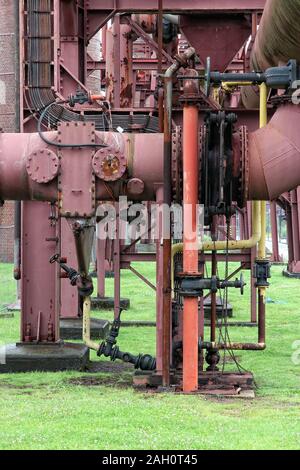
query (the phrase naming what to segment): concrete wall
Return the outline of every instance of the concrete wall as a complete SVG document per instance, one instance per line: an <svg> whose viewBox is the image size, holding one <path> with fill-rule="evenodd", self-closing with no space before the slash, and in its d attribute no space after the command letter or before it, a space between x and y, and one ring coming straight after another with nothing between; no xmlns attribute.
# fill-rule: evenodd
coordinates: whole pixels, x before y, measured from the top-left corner
<svg viewBox="0 0 300 470"><path fill-rule="evenodd" d="M18 45L19 41L18 34L18 2L14 0L0 0L0 126L3 132L15 132L19 130L19 96L18 73L19 62L18 55ZM0 209L0 261L7 261L11 262L13 259L13 228L14 220L13 216L14 210L14 203L6 203L4 208Z"/></svg>

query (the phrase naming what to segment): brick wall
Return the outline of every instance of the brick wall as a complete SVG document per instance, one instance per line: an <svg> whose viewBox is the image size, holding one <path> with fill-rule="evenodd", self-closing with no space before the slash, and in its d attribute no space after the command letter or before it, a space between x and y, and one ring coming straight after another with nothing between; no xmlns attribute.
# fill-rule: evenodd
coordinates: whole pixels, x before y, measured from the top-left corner
<svg viewBox="0 0 300 470"><path fill-rule="evenodd" d="M13 260L14 233L14 227L13 229L14 219L14 202L7 202L1 210L0 208L0 262L12 262Z"/></svg>
<svg viewBox="0 0 300 470"><path fill-rule="evenodd" d="M5 132L16 132L19 128L18 122L19 118L17 110L18 106L18 96L19 92L17 82L18 69L17 32L17 6L19 2L12 0L0 0L0 128ZM0 261L12 262L13 258L13 235L14 213L14 203L8 202L0 210Z"/></svg>

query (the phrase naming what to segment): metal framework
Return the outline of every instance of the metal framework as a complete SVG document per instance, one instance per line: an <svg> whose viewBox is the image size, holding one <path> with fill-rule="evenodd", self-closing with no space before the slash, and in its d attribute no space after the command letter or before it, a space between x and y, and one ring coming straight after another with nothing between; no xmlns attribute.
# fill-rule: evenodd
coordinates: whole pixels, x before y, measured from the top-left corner
<svg viewBox="0 0 300 470"><path fill-rule="evenodd" d="M164 1L94 0L76 2L52 0L26 0L20 2L21 98L22 133L16 141L16 150L9 139L2 144L10 146L10 160L5 162L0 197L22 200L22 215L15 238L21 245L21 257L16 257L16 272L21 272L22 309L21 322L21 342L35 344L60 344L59 318L82 318L85 343L100 355L130 361L137 367L152 369L147 381L161 382L167 388L175 376L181 380L184 392L197 390L199 369L204 369L203 352L205 348L209 371L216 372L220 349L264 350L265 346L265 289L267 285L268 269L264 251L264 205L250 200L278 197L288 183L278 177L284 166L282 154L277 155L276 126L285 129L286 117L294 112L289 104L268 112L274 123L259 133L254 132L267 120L267 96L263 82L259 99L250 106L238 80L234 83L222 83L206 94L199 87L199 73L209 75L205 59L210 55L212 70L236 72L240 78L251 69L251 49L257 50L256 34L258 22L266 2L257 0ZM199 201L205 205L205 225L214 240L196 250L188 248L190 240L195 234L184 219L183 246L163 237L163 225L160 221L155 253L139 253L134 242L125 243L119 231L113 243L105 241L97 242L98 295L105 296L105 270L113 268L115 277L114 322L107 342L97 346L89 336L89 301L91 284L87 267L93 223L99 201L107 201L121 215L118 197L125 194L132 201L147 201L162 207L164 203L183 202L192 206L193 225L197 225L195 207ZM137 357L119 350L114 342L119 333L121 300L120 291L121 271L128 268L156 293L157 352L155 361L145 354ZM244 269L251 270L250 325L258 324L258 342L254 344L217 342L217 296L231 287L243 289L243 280L232 281L232 277ZM287 210L290 244L290 270L297 270L299 255L299 189L280 198L280 202ZM157 281L155 286L130 265L134 261L156 261ZM88 52L89 41L101 30L102 60L94 60ZM210 315L210 341L206 341L204 327L204 298L211 296ZM96 70L100 71L99 86L99 95L90 94L88 89L89 75ZM179 27L169 20L163 24L163 13L179 15ZM222 321L227 333L227 293L222 304ZM217 265L226 262L225 279L219 279ZM289 151L297 151L297 136L293 134L290 144ZM20 148L30 148L18 167ZM238 262L239 266L230 273L229 262ZM293 183L298 179L291 171L288 176ZM210 262L212 275L204 276ZM178 42L178 27L185 36ZM273 132L274 140L270 146L266 145ZM226 226L216 237L219 224ZM279 162L272 167L275 153ZM44 153L49 159L49 165L45 164ZM272 219L275 224L274 208L272 204Z"/></svg>

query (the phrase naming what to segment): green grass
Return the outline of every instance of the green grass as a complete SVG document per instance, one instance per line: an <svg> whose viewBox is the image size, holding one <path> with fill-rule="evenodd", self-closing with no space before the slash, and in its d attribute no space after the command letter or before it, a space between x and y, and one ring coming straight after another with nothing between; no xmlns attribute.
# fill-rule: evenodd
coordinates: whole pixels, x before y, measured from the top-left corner
<svg viewBox="0 0 300 470"><path fill-rule="evenodd" d="M128 384L128 373L114 377L115 386L101 385L101 380L107 381L107 374L97 373L100 385L87 387L70 383L70 379L90 376L81 372L10 374L0 375L0 449L9 449L179 449L300 449L300 365L294 365L291 359L293 342L300 339L300 281L283 278L280 267L273 267L272 285L267 296L277 303L267 305L267 337L268 349L264 352L238 353L242 366L254 373L258 386L256 400L220 400L194 396L159 394L152 395L136 392ZM154 294L150 288L144 285L129 272L125 271L122 277L122 296L130 298L132 305L130 311L124 313L124 320L155 320L155 303ZM143 352L155 353L155 328L124 328L120 334L120 347L134 353ZM11 280L12 266L0 265L0 305L14 301L15 285ZM12 319L0 319L0 341L7 343L18 340L19 313ZM248 303L248 291L242 299L236 291L230 297L236 319L249 320ZM257 329L235 329L231 333L232 340L256 341ZM155 267L151 264L135 266L155 282ZM111 318L112 312L97 312L94 316ZM108 295L112 293L112 281L108 280Z"/></svg>

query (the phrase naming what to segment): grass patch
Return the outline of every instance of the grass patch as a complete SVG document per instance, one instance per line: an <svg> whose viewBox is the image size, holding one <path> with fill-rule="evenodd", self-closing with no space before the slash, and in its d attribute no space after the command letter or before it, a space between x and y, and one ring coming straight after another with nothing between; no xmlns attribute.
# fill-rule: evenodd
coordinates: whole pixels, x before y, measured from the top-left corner
<svg viewBox="0 0 300 470"><path fill-rule="evenodd" d="M75 372L11 374L0 375L0 449L164 449L300 449L300 366L294 365L292 359L294 341L300 340L300 297L299 280L287 279L281 276L282 267L272 267L272 284L267 296L275 302L267 305L267 339L268 349L264 352L238 352L242 366L253 372L258 385L257 397L254 401L235 400L218 400L205 397L161 394L147 395L134 391L131 387L131 370L119 368L110 374L104 371L87 373ZM123 320L155 320L155 300L153 291L127 271L122 273L122 296L131 298L131 309L123 314ZM120 334L119 347L134 353L141 352L155 354L155 328L123 328ZM0 264L0 306L13 302L16 294L15 284L12 278L13 266ZM0 319L0 342L8 343L17 341L19 333L19 313L13 318ZM230 298L234 311L234 320L249 320L248 291L242 299L237 292L231 292ZM256 341L257 329L231 329L231 340ZM149 263L135 265L145 275L155 283L155 266ZM112 312L95 312L95 317L112 319ZM107 295L113 295L113 280L107 280ZM92 352L92 360L99 361Z"/></svg>

